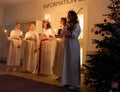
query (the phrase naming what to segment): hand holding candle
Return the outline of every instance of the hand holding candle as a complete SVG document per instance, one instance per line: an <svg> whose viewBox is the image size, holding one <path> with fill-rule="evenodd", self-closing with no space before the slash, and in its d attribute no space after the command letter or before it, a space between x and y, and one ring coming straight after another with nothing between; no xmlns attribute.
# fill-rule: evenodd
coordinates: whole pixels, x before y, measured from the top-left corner
<svg viewBox="0 0 120 92"><path fill-rule="evenodd" d="M7 39L8 37L7 30L5 28L4 33L4 35Z"/></svg>
<svg viewBox="0 0 120 92"><path fill-rule="evenodd" d="M5 35L7 32L6 28L4 31Z"/></svg>
<svg viewBox="0 0 120 92"><path fill-rule="evenodd" d="M23 39L23 32L20 33L20 38Z"/></svg>
<svg viewBox="0 0 120 92"><path fill-rule="evenodd" d="M56 35L57 33L57 29L55 27L54 32Z"/></svg>

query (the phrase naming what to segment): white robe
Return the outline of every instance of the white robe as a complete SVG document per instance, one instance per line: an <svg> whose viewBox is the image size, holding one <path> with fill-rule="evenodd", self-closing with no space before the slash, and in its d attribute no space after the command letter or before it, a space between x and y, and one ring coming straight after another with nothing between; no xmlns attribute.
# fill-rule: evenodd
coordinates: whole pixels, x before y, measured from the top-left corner
<svg viewBox="0 0 120 92"><path fill-rule="evenodd" d="M10 40L10 45L8 57L7 62L7 66L19 66L20 64L20 52L21 40L20 39L21 31L16 29L17 30L12 30L10 34L10 37L7 39Z"/></svg>
<svg viewBox="0 0 120 92"><path fill-rule="evenodd" d="M45 41L42 42L41 53L41 59L40 70L40 74L45 75L52 75L53 74L52 70L54 59L55 51L55 47L56 41L54 39L50 38L49 39L49 34L50 35L54 36L51 31L51 29L47 30L44 30L43 34L47 35L47 37L43 37L43 39L47 39L46 38L49 40Z"/></svg>
<svg viewBox="0 0 120 92"><path fill-rule="evenodd" d="M52 32L51 28L47 29L43 29L43 34L42 32L43 40L45 38L49 38L50 35L54 37L53 33ZM47 37L44 37L44 33L46 36Z"/></svg>
<svg viewBox="0 0 120 92"><path fill-rule="evenodd" d="M53 74L55 74L57 76L62 77L63 65L63 51L64 43L63 39L59 38L58 37L56 43L55 56L53 68Z"/></svg>
<svg viewBox="0 0 120 92"><path fill-rule="evenodd" d="M23 44L25 45L24 51L23 66L24 70L30 72L31 72L35 71L36 67L37 59L37 51L35 54L35 49L37 49L38 51L39 45L39 35L37 31L28 31L25 35L25 39Z"/></svg>
<svg viewBox="0 0 120 92"><path fill-rule="evenodd" d="M64 47L64 32L66 28L67 27L65 27L61 29L61 33L57 36L60 38L57 38L56 44L55 55L53 69L53 74L55 74L57 76L62 77L63 65L63 58L64 60L63 56L64 57L63 53Z"/></svg>
<svg viewBox="0 0 120 92"><path fill-rule="evenodd" d="M78 23L74 25L74 29L71 31L73 31L72 33L68 30L66 30L65 34L64 49L64 59L63 70L62 83L65 85L77 86L77 88L80 84L80 47L79 43L78 38L79 35L81 30L79 25Z"/></svg>

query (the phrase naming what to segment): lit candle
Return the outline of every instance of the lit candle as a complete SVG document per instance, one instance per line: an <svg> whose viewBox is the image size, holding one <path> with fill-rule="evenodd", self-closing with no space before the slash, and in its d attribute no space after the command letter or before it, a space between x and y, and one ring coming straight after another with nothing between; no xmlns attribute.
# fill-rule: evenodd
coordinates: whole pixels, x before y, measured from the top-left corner
<svg viewBox="0 0 120 92"><path fill-rule="evenodd" d="M23 32L21 32L21 37L23 34Z"/></svg>
<svg viewBox="0 0 120 92"><path fill-rule="evenodd" d="M54 32L56 35L57 33L57 29L55 27Z"/></svg>
<svg viewBox="0 0 120 92"><path fill-rule="evenodd" d="M5 29L4 31L6 35L7 31L7 30Z"/></svg>

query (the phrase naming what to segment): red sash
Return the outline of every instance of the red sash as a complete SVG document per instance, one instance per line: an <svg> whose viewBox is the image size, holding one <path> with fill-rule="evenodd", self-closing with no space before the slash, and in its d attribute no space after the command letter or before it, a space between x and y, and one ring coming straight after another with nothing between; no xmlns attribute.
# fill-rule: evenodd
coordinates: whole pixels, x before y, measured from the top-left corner
<svg viewBox="0 0 120 92"><path fill-rule="evenodd" d="M44 38L46 39L42 39L40 42L39 52L39 56L38 69L38 76L40 74L40 70L41 60L41 55L42 43L43 42L48 40L48 38Z"/></svg>

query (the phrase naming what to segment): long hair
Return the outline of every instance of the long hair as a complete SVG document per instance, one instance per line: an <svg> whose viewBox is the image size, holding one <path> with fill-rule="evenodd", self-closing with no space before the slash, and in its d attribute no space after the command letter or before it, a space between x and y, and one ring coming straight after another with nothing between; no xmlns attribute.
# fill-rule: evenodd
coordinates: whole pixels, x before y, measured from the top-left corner
<svg viewBox="0 0 120 92"><path fill-rule="evenodd" d="M46 29L52 28L50 23L51 22L47 21L47 25Z"/></svg>
<svg viewBox="0 0 120 92"><path fill-rule="evenodd" d="M71 31L76 23L78 23L78 17L75 11L71 10L72 11L69 11L67 16L68 20L67 26L68 30L70 30Z"/></svg>

